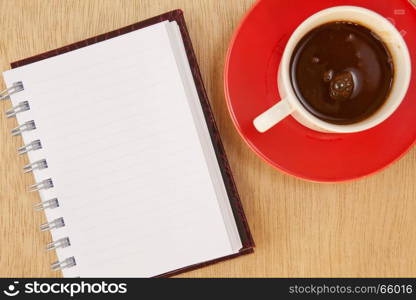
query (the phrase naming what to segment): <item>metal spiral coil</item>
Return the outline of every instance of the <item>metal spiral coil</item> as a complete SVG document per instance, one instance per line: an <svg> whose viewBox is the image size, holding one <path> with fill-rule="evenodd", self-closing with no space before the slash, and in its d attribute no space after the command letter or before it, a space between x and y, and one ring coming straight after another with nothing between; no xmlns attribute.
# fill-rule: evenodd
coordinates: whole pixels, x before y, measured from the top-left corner
<svg viewBox="0 0 416 300"><path fill-rule="evenodd" d="M16 82L10 87L0 92L0 100L9 99L11 95L24 90L24 86L22 81ZM16 117L17 114L30 110L30 106L28 101L23 101L6 111L6 117L9 118ZM23 132L31 131L36 129L36 125L34 120L30 120L25 122L11 131L12 136L17 136L22 135ZM45 158L23 166L24 173L30 173L37 170L42 170L49 167ZM48 231L58 229L65 226L64 218L60 217L52 221L45 223L40 226L40 231ZM46 249L48 251L60 248L65 248L71 246L70 240L68 237L64 237L51 242L46 245ZM57 198L53 198L34 205L34 209L37 211L41 211L47 209L54 209L59 207L59 202ZM69 257L62 261L58 261L51 264L51 269L55 271L75 266L76 262L74 257ZM18 149L18 154L20 155L28 153L28 152L42 149L42 145L40 140L34 140L28 144L24 145ZM53 188L54 186L52 179L50 178L34 184L29 187L29 191L33 192Z"/></svg>

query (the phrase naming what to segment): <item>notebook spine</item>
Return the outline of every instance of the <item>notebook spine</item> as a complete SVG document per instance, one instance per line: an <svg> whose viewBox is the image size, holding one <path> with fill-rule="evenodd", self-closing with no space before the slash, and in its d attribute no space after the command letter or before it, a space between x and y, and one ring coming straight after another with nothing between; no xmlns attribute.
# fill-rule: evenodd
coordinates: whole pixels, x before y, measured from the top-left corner
<svg viewBox="0 0 416 300"><path fill-rule="evenodd" d="M5 112L7 118L15 117L20 113L31 110L29 101L22 101L15 106ZM0 100L9 99L11 95L25 90L22 81L16 82L10 87L0 92ZM28 120L11 131L12 136L18 136L25 132L36 130L36 124L34 120ZM30 173L48 168L47 159L41 159L24 166L23 169L24 173ZM34 209L37 211L50 210L60 207L58 198L53 198L34 205ZM45 223L40 226L40 231L49 231L64 227L65 227L65 222L63 217L59 217L49 222ZM46 245L46 251L65 248L71 246L71 243L69 237L64 237L51 242ZM42 190L52 189L54 186L52 178L47 178L30 186L28 191L35 192ZM55 271L61 269L74 267L76 264L75 258L72 256L61 261L57 261L51 264L51 269ZM36 139L18 149L18 154L22 155L32 151L34 151L42 149L42 144L40 140Z"/></svg>

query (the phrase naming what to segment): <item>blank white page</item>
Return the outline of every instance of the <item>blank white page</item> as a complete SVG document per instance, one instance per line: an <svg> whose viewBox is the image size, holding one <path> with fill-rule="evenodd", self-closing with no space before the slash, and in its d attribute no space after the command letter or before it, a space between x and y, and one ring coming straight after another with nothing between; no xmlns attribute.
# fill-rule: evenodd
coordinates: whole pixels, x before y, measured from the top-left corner
<svg viewBox="0 0 416 300"><path fill-rule="evenodd" d="M58 197L60 208L45 211L49 221L62 216L66 226L51 232L54 240L68 236L72 246L57 251L60 260L74 256L77 264L74 268L64 269L64 276L99 277L149 277L231 254L237 251L232 247L195 124L168 35L168 22L164 22L58 56L5 72L6 85L10 86L16 81L24 82L24 91L12 96L13 105L28 99L31 110L18 115L19 124L34 119L37 130L22 133L25 144L40 138L43 148L29 153L30 162L46 158L49 168L33 172L36 182L52 177L54 188L40 191L42 201Z"/></svg>

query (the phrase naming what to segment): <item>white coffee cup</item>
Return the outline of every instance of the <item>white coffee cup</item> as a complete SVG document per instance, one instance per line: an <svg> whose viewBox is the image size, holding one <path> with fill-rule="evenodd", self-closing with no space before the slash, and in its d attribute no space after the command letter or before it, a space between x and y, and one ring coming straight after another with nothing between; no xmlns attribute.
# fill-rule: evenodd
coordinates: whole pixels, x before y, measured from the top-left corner
<svg viewBox="0 0 416 300"><path fill-rule="evenodd" d="M278 88L281 99L278 103L257 117L253 122L256 129L260 132L265 132L282 120L291 114L301 124L314 130L323 132L348 133L363 131L378 125L387 119L399 106L405 96L410 83L411 75L411 62L409 52L406 44L400 32L394 27L392 23L382 16L375 12L364 8L353 6L338 6L323 10L313 15L307 19L294 31L287 44L281 60L278 75ZM368 28L378 35L387 46L392 56L394 65L394 79L391 91L384 104L372 115L366 119L353 124L339 125L326 122L316 117L305 109L297 97L292 86L290 76L290 65L292 54L296 46L303 36L318 26L335 21L348 21L362 25Z"/></svg>

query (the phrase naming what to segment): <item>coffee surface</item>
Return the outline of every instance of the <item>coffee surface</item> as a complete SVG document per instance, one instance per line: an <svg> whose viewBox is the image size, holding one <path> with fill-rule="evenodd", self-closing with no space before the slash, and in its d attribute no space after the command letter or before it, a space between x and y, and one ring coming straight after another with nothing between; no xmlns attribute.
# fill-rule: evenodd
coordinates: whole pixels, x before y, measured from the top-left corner
<svg viewBox="0 0 416 300"><path fill-rule="evenodd" d="M394 66L390 52L378 36L367 28L358 24L340 21L324 24L314 29L304 36L297 45L292 55L290 67L292 85L303 106L311 113L320 119L335 124L350 124L358 122L367 118L377 111L384 103L388 96L392 86L394 77Z"/></svg>

